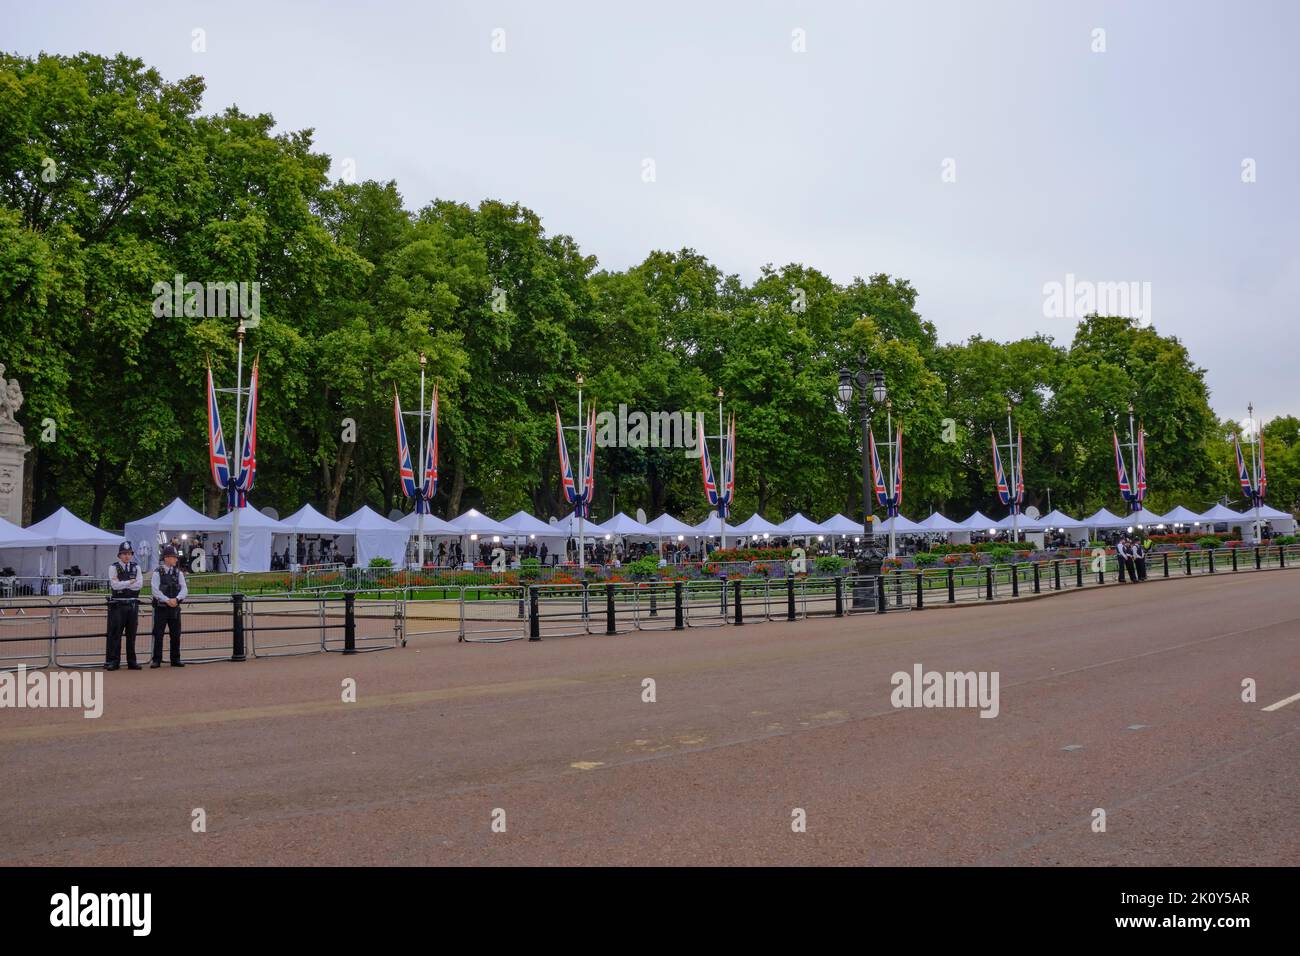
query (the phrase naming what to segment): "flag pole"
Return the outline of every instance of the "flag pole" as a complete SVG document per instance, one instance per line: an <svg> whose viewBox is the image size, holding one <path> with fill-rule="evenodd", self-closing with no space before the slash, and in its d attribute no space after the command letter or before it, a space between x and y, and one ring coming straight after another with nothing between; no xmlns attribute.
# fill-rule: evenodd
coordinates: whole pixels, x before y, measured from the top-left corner
<svg viewBox="0 0 1300 956"><path fill-rule="evenodd" d="M578 388L578 440L579 459L577 483L577 493L574 498L577 503L579 569L585 575L584 520L582 495L585 488L585 461L586 449L583 420L582 391L584 379L580 373L576 380Z"/></svg>
<svg viewBox="0 0 1300 956"><path fill-rule="evenodd" d="M242 317L237 328L237 357L236 406L234 456L234 469L229 472L236 484L242 467L242 358L246 327ZM240 518L242 510L239 500L239 493L237 487L232 522L232 539L231 572L236 575L240 573ZM229 469L230 455L227 459Z"/></svg>
<svg viewBox="0 0 1300 956"><path fill-rule="evenodd" d="M726 550L726 537L723 498L723 486L725 481L726 461L725 441L723 417L723 390L720 386L717 391L719 422L719 448L718 469L715 473L715 479L719 503L718 513L719 517L720 539L720 550Z"/></svg>
<svg viewBox="0 0 1300 956"><path fill-rule="evenodd" d="M417 529L417 552L418 570L423 571L425 549L423 483L425 479L425 437L424 422L425 380L427 357L422 351L419 355L420 377L420 402L419 425L420 430L418 467L420 470L419 479L416 483Z"/></svg>
<svg viewBox="0 0 1300 956"><path fill-rule="evenodd" d="M887 445L889 449L890 467L889 487L890 497L895 496L896 486L894 437L892 425L892 398L886 398L887 414ZM894 506L890 508L888 545L889 555L892 558L896 557L895 521L899 503L895 501Z"/></svg>
<svg viewBox="0 0 1300 956"><path fill-rule="evenodd" d="M1006 405L1006 450L1011 463L1011 473L1005 478L1011 493L1011 542L1018 545L1021 540L1021 503L1016 499L1021 489L1021 472L1015 461L1015 442L1011 432L1011 404L1009 401Z"/></svg>
<svg viewBox="0 0 1300 956"><path fill-rule="evenodd" d="M1252 481L1254 513L1254 540L1257 547L1262 541L1262 527L1260 515L1260 500L1259 467L1257 455L1257 447L1261 439L1260 430L1256 426L1253 414L1253 402L1247 405L1251 423L1252 461Z"/></svg>

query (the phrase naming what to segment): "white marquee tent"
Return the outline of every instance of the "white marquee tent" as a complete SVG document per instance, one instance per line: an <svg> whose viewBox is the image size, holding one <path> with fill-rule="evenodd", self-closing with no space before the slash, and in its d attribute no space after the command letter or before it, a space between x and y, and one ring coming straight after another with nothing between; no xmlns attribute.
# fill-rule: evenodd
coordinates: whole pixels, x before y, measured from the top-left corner
<svg viewBox="0 0 1300 956"><path fill-rule="evenodd" d="M765 519L762 515L755 513L748 519L735 526L734 530L737 535L750 538L755 537L761 538L763 534L775 535L779 533L776 525Z"/></svg>
<svg viewBox="0 0 1300 956"><path fill-rule="evenodd" d="M407 544L411 534L406 527L382 516L364 504L360 509L338 521L339 526L354 535L354 553L356 566L368 567L373 558L390 560L394 567L401 567L405 564Z"/></svg>
<svg viewBox="0 0 1300 956"><path fill-rule="evenodd" d="M1103 507L1087 518L1083 519L1083 524L1091 529L1113 529L1127 527L1129 523L1128 519L1117 516Z"/></svg>
<svg viewBox="0 0 1300 956"><path fill-rule="evenodd" d="M1167 525L1178 525L1196 526L1201 523L1201 516L1181 505L1176 507L1161 517L1161 522Z"/></svg>
<svg viewBox="0 0 1300 956"><path fill-rule="evenodd" d="M125 525L124 536L134 544L138 563L144 571L148 572L159 563L161 549L171 536L196 532L219 532L224 529L217 520L205 516L178 497L160 510L146 517L129 522Z"/></svg>
<svg viewBox="0 0 1300 956"><path fill-rule="evenodd" d="M266 515L249 504L241 511L240 522L239 568L241 572L261 572L270 570L270 559L274 535L281 527L280 522ZM231 540L234 511L229 511L214 521L222 538L223 552L227 566L221 570L230 570Z"/></svg>
<svg viewBox="0 0 1300 956"><path fill-rule="evenodd" d="M658 531L620 512L601 524L600 528L604 534L620 537L651 538L658 537Z"/></svg>
<svg viewBox="0 0 1300 956"><path fill-rule="evenodd" d="M823 530L819 524L810 520L797 511L794 515L777 525L777 532L783 536L792 537L805 537L823 534Z"/></svg>
<svg viewBox="0 0 1300 956"><path fill-rule="evenodd" d="M18 563L13 565L20 577L53 577L60 574L64 568L78 566L85 575L97 578L104 578L123 538L90 525L63 507L53 514L25 529L39 540L40 546L36 548L26 547L13 553L18 554Z"/></svg>

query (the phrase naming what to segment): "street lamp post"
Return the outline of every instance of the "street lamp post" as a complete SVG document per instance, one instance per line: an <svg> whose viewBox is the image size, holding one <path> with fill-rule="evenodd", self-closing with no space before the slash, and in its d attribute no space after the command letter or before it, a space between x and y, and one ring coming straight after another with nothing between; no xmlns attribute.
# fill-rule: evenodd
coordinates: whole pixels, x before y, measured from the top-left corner
<svg viewBox="0 0 1300 956"><path fill-rule="evenodd" d="M870 517L873 509L871 499L871 463L869 459L869 433L871 413L874 404L881 404L888 398L883 370L868 371L865 356L859 354L857 372L850 372L848 368L842 368L839 375L838 396L847 409L856 390L858 400L861 429L863 474L862 483L864 518L864 534L870 554L865 562L871 570L863 569L863 573L878 573L880 566L880 554L874 543L874 533L871 526ZM893 547L891 523L890 549L892 554Z"/></svg>

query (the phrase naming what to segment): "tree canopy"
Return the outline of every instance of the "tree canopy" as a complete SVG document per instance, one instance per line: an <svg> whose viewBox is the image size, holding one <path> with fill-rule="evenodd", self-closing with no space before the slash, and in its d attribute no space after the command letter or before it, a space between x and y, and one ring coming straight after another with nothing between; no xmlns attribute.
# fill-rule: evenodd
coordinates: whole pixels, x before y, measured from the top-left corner
<svg viewBox="0 0 1300 956"><path fill-rule="evenodd" d="M988 434L1004 435L1008 400L1024 436L1028 502L1084 511L1117 504L1110 434L1132 401L1146 430L1152 507L1237 497L1228 440L1236 426L1213 415L1203 373L1176 339L1123 318L1092 316L1080 322L1068 345L1040 336L1005 343L979 338L947 345L917 310L917 291L905 278L869 273L843 285L806 264L766 265L752 283L725 273L694 249L655 251L624 272L606 269L572 237L547 233L536 211L493 198L472 206L443 200L409 211L395 182L330 182L330 158L313 149L312 131L277 132L272 117L230 109L204 116L199 76L169 82L136 58L83 55L0 56L0 360L26 393L20 419L32 445L25 498L33 520L64 504L94 523L117 527L179 495L215 514L222 504L207 475L205 367L227 386L234 382L235 319L218 315L154 315L156 282L258 282L261 320L246 341L262 364L256 504L290 510L309 500L333 516L367 503L384 513L401 506L392 415L393 390L414 410L421 351L440 392L440 482L434 510L451 515L473 506L500 515L523 507L543 516L564 513L554 436L554 408L573 421L577 374L599 409L700 412L716 423L716 389L737 417L737 514L861 514L861 446L856 404L846 410L835 397L840 367L856 368L859 353L886 374L893 419L904 424L905 512L995 508ZM618 447L598 451L596 517L617 509L704 516L698 462L678 448ZM1300 421L1286 416L1266 427L1271 500L1291 509L1300 495Z"/></svg>

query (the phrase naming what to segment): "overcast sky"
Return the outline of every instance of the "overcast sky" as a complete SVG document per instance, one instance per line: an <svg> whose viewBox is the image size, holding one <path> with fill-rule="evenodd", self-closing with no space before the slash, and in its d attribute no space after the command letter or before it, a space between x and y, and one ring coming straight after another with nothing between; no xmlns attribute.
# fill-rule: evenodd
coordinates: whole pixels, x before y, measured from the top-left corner
<svg viewBox="0 0 1300 956"><path fill-rule="evenodd" d="M1207 374L1216 412L1241 419L1250 400L1264 416L1300 411L1295 386L1300 349L1295 290L1300 284L1300 56L1300 2L739 2L568 3L560 2L25 2L0 0L0 48L25 54L126 51L174 78L196 73L207 78L206 108L270 112L283 129L315 128L317 148L333 156L337 176L352 159L357 178L396 179L410 209L438 196L473 203L487 197L522 202L540 214L548 231L569 233L606 268L623 269L655 249L695 248L725 270L752 279L764 263L805 262L843 282L880 271L909 278L919 290L919 309L949 342L977 333L1003 339L1044 332L1068 343L1075 318L1046 315L1045 283L1149 282L1137 301L1158 329L1182 338Z"/></svg>

